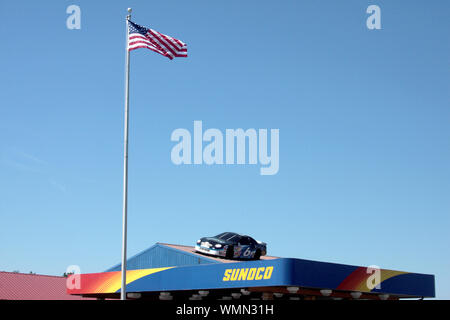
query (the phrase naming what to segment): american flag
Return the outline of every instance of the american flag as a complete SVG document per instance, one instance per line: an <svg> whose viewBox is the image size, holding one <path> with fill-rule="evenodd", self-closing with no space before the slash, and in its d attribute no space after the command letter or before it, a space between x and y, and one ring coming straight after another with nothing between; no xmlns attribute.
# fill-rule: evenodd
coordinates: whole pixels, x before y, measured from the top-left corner
<svg viewBox="0 0 450 320"><path fill-rule="evenodd" d="M175 57L187 57L187 45L181 41L169 36L165 35L154 30L145 28L130 21L128 21L128 50L131 51L140 48L146 48L158 53L172 60Z"/></svg>

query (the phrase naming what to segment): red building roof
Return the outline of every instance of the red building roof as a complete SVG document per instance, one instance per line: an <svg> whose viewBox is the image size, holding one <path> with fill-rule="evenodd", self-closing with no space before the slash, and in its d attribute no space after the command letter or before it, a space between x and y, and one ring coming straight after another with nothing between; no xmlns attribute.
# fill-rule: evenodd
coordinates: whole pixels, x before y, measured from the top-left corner
<svg viewBox="0 0 450 320"><path fill-rule="evenodd" d="M7 272L0 272L0 300L79 300L84 298L77 296L73 296L66 293L66 278L61 276L53 276L30 274Z"/></svg>

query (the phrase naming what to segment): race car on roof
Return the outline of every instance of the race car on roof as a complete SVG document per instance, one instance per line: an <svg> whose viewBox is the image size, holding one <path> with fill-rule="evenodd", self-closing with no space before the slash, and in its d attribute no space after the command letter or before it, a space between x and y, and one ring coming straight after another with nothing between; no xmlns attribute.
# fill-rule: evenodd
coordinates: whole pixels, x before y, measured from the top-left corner
<svg viewBox="0 0 450 320"><path fill-rule="evenodd" d="M225 232L213 237L204 237L198 240L195 246L195 251L205 254L230 259L259 259L261 256L266 255L267 249L266 243L255 240L252 237L231 232Z"/></svg>

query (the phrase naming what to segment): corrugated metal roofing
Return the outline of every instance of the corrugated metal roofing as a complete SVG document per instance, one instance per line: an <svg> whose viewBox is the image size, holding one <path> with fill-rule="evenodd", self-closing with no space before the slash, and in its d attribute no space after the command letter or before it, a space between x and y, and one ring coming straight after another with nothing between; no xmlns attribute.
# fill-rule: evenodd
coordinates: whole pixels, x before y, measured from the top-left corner
<svg viewBox="0 0 450 320"><path fill-rule="evenodd" d="M158 243L127 260L127 270L132 270L163 267L174 266L182 266L204 264L238 262L243 260L231 260L212 257L195 252L194 247L190 246L180 245L162 243ZM106 271L121 271L121 262ZM276 257L264 256L260 258L263 260L275 259Z"/></svg>
<svg viewBox="0 0 450 320"><path fill-rule="evenodd" d="M67 294L66 289L66 278L58 276L53 276L30 274L7 272L0 272L0 300L82 300L84 298Z"/></svg>

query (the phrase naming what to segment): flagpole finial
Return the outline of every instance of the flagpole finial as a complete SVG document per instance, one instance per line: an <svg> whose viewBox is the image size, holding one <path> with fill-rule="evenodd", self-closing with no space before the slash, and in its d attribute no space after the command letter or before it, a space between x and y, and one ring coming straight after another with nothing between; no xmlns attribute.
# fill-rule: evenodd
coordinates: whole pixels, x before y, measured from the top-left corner
<svg viewBox="0 0 450 320"><path fill-rule="evenodd" d="M132 8L128 8L127 10L128 12L127 19L128 21L131 17Z"/></svg>

